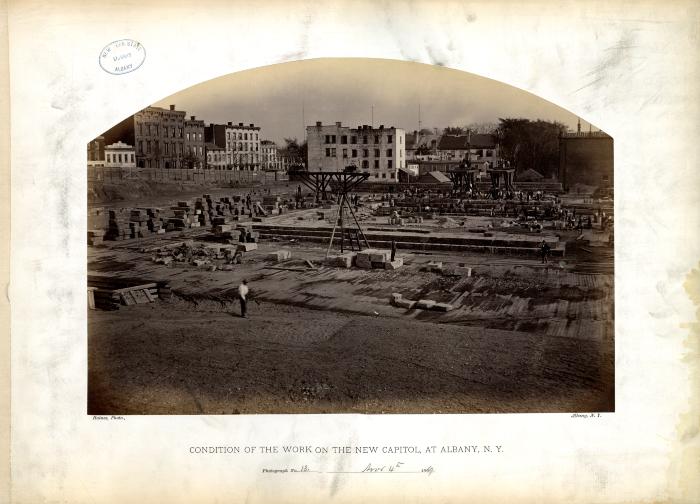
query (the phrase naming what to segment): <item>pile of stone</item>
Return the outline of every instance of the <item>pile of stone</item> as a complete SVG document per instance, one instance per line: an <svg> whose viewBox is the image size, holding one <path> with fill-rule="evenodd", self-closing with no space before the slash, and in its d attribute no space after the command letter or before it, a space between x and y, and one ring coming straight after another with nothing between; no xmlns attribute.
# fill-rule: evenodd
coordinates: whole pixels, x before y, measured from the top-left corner
<svg viewBox="0 0 700 504"><path fill-rule="evenodd" d="M237 246L225 245L195 244L191 241L187 241L174 246L164 247L155 250L152 256L152 261L158 264L168 265L174 262L185 263L191 264L198 267L206 266L214 270L218 268L226 270L225 265L240 264L244 250L238 245Z"/></svg>
<svg viewBox="0 0 700 504"><path fill-rule="evenodd" d="M407 309L417 309L437 311L444 312L448 312L454 309L453 305L446 303L439 303L433 300L423 299L416 301L404 299L400 293L392 293L390 300L390 303L394 306Z"/></svg>
<svg viewBox="0 0 700 504"><path fill-rule="evenodd" d="M245 246L255 245L255 247L249 247L246 251L255 249L260 238L259 232L252 230L250 224L240 224L236 226L226 223L226 219L222 217L215 217L212 221L212 233L217 239L231 243L243 244Z"/></svg>
<svg viewBox="0 0 700 504"><path fill-rule="evenodd" d="M391 250L375 249L366 249L366 250L358 252L355 258L355 266L364 269L387 269L391 270L399 268L403 265L403 258L397 258L393 261L391 261Z"/></svg>
<svg viewBox="0 0 700 504"><path fill-rule="evenodd" d="M88 246L96 246L102 244L103 240L104 232L100 230L92 230L88 232Z"/></svg>
<svg viewBox="0 0 700 504"><path fill-rule="evenodd" d="M353 266L364 269L374 269L393 270L397 269L403 265L403 258L396 258L391 262L391 251L378 249L367 249L359 252L347 252L343 254L330 256L324 260L324 264L328 266L344 268L349 268Z"/></svg>
<svg viewBox="0 0 700 504"><path fill-rule="evenodd" d="M388 222L392 225L396 225L403 226L407 224L412 224L423 223L423 216L406 216L402 217L399 212L394 210L389 217Z"/></svg>

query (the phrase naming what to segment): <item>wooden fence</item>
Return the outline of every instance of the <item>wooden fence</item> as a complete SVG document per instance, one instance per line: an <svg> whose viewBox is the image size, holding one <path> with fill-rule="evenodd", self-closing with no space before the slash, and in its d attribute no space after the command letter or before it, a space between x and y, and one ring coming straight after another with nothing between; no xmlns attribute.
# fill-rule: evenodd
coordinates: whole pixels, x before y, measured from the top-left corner
<svg viewBox="0 0 700 504"><path fill-rule="evenodd" d="M133 168L113 167L94 167L88 167L88 182L114 182L124 180L145 180L171 182L214 183L260 183L264 184L288 180L287 174L281 172L232 170L192 169Z"/></svg>

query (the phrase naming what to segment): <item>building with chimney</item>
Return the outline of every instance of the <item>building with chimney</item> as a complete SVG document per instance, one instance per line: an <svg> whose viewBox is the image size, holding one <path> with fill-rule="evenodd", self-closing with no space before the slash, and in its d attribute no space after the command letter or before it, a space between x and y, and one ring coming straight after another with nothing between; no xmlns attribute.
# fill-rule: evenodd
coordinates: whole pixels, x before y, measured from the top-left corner
<svg viewBox="0 0 700 504"><path fill-rule="evenodd" d="M231 121L224 125L220 124L211 124L205 128L205 141L225 149L226 155L226 169L233 170L256 171L260 169L260 127L253 124L245 125L242 123L235 124Z"/></svg>
<svg viewBox="0 0 700 504"><path fill-rule="evenodd" d="M184 167L183 161L184 149L184 128L185 112L176 110L174 105L170 105L169 110L158 107L148 107L127 118L103 134L105 142L109 144L121 142L135 147L136 166L140 168L163 168L167 169Z"/></svg>
<svg viewBox="0 0 700 504"><path fill-rule="evenodd" d="M455 160L459 161L464 160L468 157L469 161L482 165L486 162L495 167L499 158L499 148L496 137L490 134L473 134L469 133L465 135L442 135L439 140L437 148L438 159L448 161Z"/></svg>
<svg viewBox="0 0 700 504"><path fill-rule="evenodd" d="M393 183L398 182L398 170L406 166L405 133L403 129L392 127L386 128L382 125L376 128L366 125L350 128L337 121L334 125L323 125L318 121L315 126L307 126L308 171L343 171L346 167L353 166L357 167L358 171L370 174L369 181Z"/></svg>
<svg viewBox="0 0 700 504"><path fill-rule="evenodd" d="M614 159L613 138L603 131L595 131L581 132L579 123L578 131L574 132L563 133L559 138L559 165L558 178L566 190L577 184L596 186L600 188L612 188L614 183L613 172Z"/></svg>

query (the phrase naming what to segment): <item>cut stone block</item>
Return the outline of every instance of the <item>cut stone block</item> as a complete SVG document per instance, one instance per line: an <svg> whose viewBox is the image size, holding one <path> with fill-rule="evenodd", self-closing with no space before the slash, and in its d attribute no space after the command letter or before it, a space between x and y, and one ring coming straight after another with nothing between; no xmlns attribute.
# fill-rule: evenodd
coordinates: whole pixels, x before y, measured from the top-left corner
<svg viewBox="0 0 700 504"><path fill-rule="evenodd" d="M393 270L398 269L398 268L403 266L403 258L399 258L392 261L388 261L384 263L384 268L387 270Z"/></svg>
<svg viewBox="0 0 700 504"><path fill-rule="evenodd" d="M433 300L429 300L421 299L423 300L418 300L415 306L416 308L420 309L424 309L428 310L435 306L436 302Z"/></svg>
<svg viewBox="0 0 700 504"><path fill-rule="evenodd" d="M324 261L326 265L335 267L348 268L352 266L355 254L351 253L346 253L340 255L330 256Z"/></svg>
<svg viewBox="0 0 700 504"><path fill-rule="evenodd" d="M411 309L415 307L416 305L416 301L409 300L405 299L399 299L395 304L395 306L402 308Z"/></svg>
<svg viewBox="0 0 700 504"><path fill-rule="evenodd" d="M239 243L237 249L238 251L247 252L254 250L257 250L258 246L257 243Z"/></svg>
<svg viewBox="0 0 700 504"><path fill-rule="evenodd" d="M391 302L392 304L396 304L396 302L402 299L402 294L398 293L392 293L391 296Z"/></svg>
<svg viewBox="0 0 700 504"><path fill-rule="evenodd" d="M384 262L389 260L391 256L391 252L384 250L373 250L369 255L371 262Z"/></svg>
<svg viewBox="0 0 700 504"><path fill-rule="evenodd" d="M291 258L291 251L287 250L280 250L272 252L271 252L266 256L270 259L278 262L280 261L287 260Z"/></svg>
<svg viewBox="0 0 700 504"><path fill-rule="evenodd" d="M219 224L221 225L217 225L213 226L213 229L212 229L214 233L219 234L225 232L229 232L232 230L232 226L229 224Z"/></svg>
<svg viewBox="0 0 700 504"><path fill-rule="evenodd" d="M450 304L446 303L435 303L432 307L431 309L435 311L448 312L454 309L454 306Z"/></svg>

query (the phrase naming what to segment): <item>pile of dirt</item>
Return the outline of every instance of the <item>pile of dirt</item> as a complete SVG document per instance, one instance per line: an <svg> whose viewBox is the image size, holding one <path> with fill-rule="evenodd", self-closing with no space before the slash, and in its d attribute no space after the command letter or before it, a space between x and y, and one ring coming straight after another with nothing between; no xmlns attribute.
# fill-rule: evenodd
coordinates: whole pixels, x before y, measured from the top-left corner
<svg viewBox="0 0 700 504"><path fill-rule="evenodd" d="M108 204L116 202L132 201L144 199L149 200L153 198L164 197L178 198L185 194L201 194L205 192L210 192L212 188L229 188L250 187L261 184L227 183L214 181L201 183L174 181L162 181L130 179L132 180L91 182L88 186L88 204Z"/></svg>

